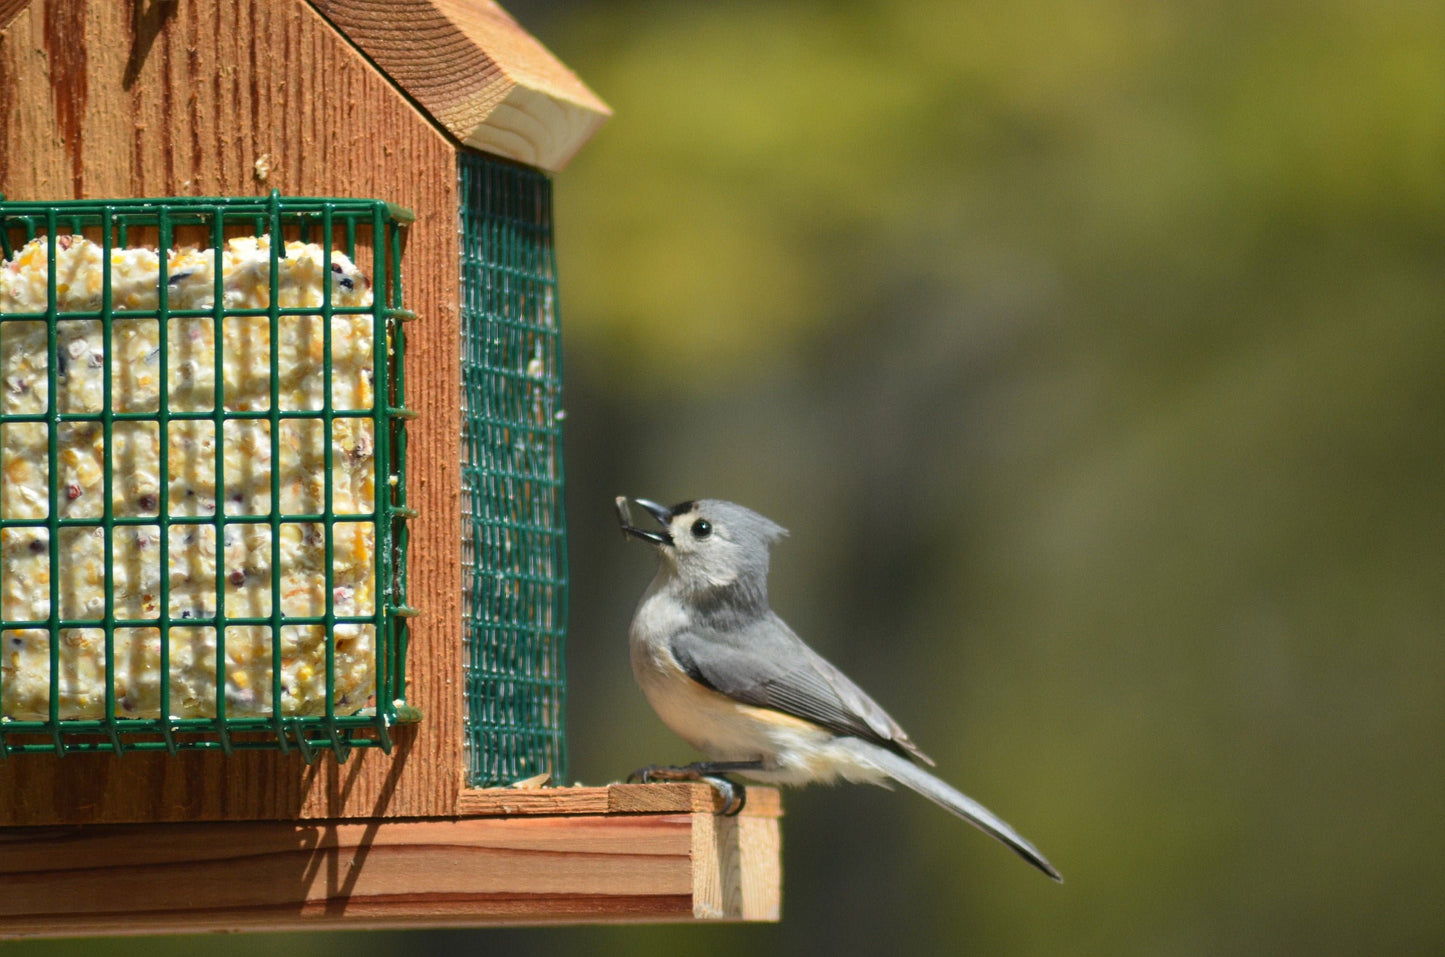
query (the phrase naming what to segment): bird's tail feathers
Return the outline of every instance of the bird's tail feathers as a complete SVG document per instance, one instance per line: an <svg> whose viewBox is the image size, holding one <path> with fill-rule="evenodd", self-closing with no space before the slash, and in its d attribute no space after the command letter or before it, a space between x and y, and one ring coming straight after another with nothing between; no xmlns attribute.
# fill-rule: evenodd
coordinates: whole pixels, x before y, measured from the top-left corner
<svg viewBox="0 0 1445 957"><path fill-rule="evenodd" d="M855 737L849 743L865 750L866 758L890 778L906 786L981 830L1012 849L1031 864L1055 880L1062 883L1062 876L1032 844L991 811L901 755Z"/></svg>

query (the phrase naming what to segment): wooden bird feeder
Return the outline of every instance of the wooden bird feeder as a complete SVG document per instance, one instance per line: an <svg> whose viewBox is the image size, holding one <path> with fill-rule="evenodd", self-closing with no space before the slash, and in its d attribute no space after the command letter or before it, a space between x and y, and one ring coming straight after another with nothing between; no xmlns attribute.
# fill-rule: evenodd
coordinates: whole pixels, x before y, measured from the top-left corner
<svg viewBox="0 0 1445 957"><path fill-rule="evenodd" d="M702 783L553 787L565 779L563 652L567 584L562 503L560 369L549 182L609 116L602 102L491 0L0 0L0 632L0 937L323 927L407 927L779 917L778 794L755 787L741 816L720 817L713 791Z"/></svg>

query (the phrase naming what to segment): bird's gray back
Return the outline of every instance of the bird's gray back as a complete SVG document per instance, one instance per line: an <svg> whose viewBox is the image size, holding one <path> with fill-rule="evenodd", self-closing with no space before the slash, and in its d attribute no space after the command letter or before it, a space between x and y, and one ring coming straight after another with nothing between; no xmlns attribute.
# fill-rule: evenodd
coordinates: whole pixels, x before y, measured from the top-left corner
<svg viewBox="0 0 1445 957"><path fill-rule="evenodd" d="M771 609L749 614L741 609L727 609L704 615L671 636L669 644L673 656L693 680L746 704L769 708L811 721L837 733L863 738L929 764L933 763L888 713L843 673L806 644Z"/></svg>

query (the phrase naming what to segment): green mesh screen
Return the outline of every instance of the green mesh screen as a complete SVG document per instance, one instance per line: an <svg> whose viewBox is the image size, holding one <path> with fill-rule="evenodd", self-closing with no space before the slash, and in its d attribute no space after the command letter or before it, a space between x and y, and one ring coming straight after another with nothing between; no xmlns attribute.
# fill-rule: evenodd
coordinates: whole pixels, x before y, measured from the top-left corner
<svg viewBox="0 0 1445 957"><path fill-rule="evenodd" d="M378 201L288 198L0 202L0 459L0 756L26 752L296 749L309 761L327 749L342 759L356 746L390 747L389 725L418 717L404 703L407 532L405 407L400 263L407 212Z"/></svg>
<svg viewBox="0 0 1445 957"><path fill-rule="evenodd" d="M565 775L563 649L567 586L563 502L561 375L549 181L543 174L464 151L459 159L462 247L462 397L463 419L462 482L466 697L470 786L499 786L549 771L559 782Z"/></svg>

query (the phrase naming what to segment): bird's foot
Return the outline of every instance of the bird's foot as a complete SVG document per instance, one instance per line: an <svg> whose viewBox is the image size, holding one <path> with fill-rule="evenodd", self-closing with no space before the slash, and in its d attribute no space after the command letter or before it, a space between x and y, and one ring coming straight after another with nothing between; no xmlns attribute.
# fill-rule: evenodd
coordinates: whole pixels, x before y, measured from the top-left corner
<svg viewBox="0 0 1445 957"><path fill-rule="evenodd" d="M723 806L719 813L724 816L735 816L743 810L746 804L747 794L745 786L718 775L703 775L701 779L713 787L722 800Z"/></svg>
<svg viewBox="0 0 1445 957"><path fill-rule="evenodd" d="M627 783L651 783L659 781L678 781L697 780L701 779L701 773L692 766L673 766L654 764L636 770L630 773L627 778Z"/></svg>
<svg viewBox="0 0 1445 957"><path fill-rule="evenodd" d="M717 772L728 770L745 770L752 767L751 763L722 764L705 762L699 762L685 766L650 765L632 772L626 780L630 783L636 782L647 783L662 781L699 781L707 783L718 793L723 805L720 813L725 816L734 816L741 812L746 804L746 789L744 785L729 780ZM743 768L735 765L744 764Z"/></svg>

